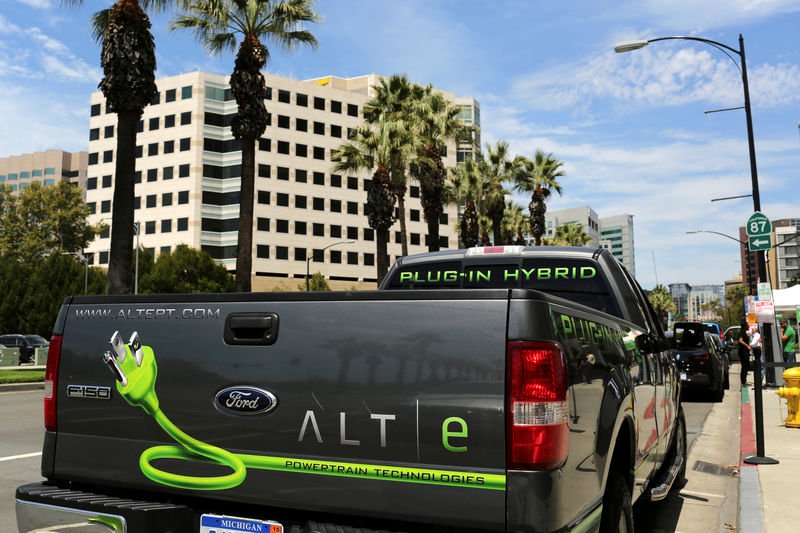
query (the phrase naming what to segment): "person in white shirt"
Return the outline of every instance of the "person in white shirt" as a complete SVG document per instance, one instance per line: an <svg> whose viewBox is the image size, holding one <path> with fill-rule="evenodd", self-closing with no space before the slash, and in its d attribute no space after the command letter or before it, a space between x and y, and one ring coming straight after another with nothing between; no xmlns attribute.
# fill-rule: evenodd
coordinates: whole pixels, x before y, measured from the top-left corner
<svg viewBox="0 0 800 533"><path fill-rule="evenodd" d="M761 336L757 324L752 326L750 341L750 348L753 359L758 358L761 363L761 382L763 385L765 376L764 359L761 343ZM757 379L755 375L753 379Z"/></svg>

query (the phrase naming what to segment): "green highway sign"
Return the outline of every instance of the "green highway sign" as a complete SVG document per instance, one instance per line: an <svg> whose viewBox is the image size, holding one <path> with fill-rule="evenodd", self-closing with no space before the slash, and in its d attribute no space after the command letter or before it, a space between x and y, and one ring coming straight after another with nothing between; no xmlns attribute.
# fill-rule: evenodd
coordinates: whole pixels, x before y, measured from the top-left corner
<svg viewBox="0 0 800 533"><path fill-rule="evenodd" d="M763 251L771 249L772 243L771 235L767 234L766 235L752 236L748 237L748 247L751 252L759 251Z"/></svg>
<svg viewBox="0 0 800 533"><path fill-rule="evenodd" d="M750 237L757 237L769 235L771 233L772 229L770 220L761 212L757 211L748 218L745 228L746 228L746 234ZM752 247L750 251L755 251ZM760 250L765 248L759 248Z"/></svg>

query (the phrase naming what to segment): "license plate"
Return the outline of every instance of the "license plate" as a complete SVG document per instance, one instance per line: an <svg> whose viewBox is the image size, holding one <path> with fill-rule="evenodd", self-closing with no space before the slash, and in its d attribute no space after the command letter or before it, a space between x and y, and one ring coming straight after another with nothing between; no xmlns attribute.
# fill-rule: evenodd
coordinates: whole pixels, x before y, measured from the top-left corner
<svg viewBox="0 0 800 533"><path fill-rule="evenodd" d="M687 380L687 374L683 372L681 372L680 375L680 380L683 381Z"/></svg>
<svg viewBox="0 0 800 533"><path fill-rule="evenodd" d="M199 533L235 533L246 532L250 533L254 532L261 533L283 533L283 526L279 523L272 521L264 521L245 518L221 515L203 514L201 518Z"/></svg>

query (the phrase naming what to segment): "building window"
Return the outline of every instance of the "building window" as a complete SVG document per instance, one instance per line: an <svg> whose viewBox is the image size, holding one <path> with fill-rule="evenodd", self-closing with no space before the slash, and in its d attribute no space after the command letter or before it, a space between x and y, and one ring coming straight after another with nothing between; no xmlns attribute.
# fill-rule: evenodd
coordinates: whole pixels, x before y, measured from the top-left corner
<svg viewBox="0 0 800 533"><path fill-rule="evenodd" d="M442 225L448 225L448 214L446 213L441 213L440 217L439 218L439 223Z"/></svg>
<svg viewBox="0 0 800 533"><path fill-rule="evenodd" d="M104 129L104 138L113 138L114 134L114 127L115 126L111 125L110 126L106 126Z"/></svg>
<svg viewBox="0 0 800 533"><path fill-rule="evenodd" d="M107 251L101 251L99 254L99 264L108 264L109 258L109 252Z"/></svg>
<svg viewBox="0 0 800 533"><path fill-rule="evenodd" d="M358 265L358 253L356 252L347 252L347 264L354 265Z"/></svg>
<svg viewBox="0 0 800 533"><path fill-rule="evenodd" d="M341 188L342 184L341 183L341 175L332 174L330 177L330 186L332 187L336 187Z"/></svg>
<svg viewBox="0 0 800 533"><path fill-rule="evenodd" d="M181 113L180 118L180 124L183 125L187 125L191 124L191 112L189 111L190 112L185 112Z"/></svg>
<svg viewBox="0 0 800 533"><path fill-rule="evenodd" d="M348 104L347 107L347 114L350 116L357 117L358 115L358 106L353 104Z"/></svg>
<svg viewBox="0 0 800 533"><path fill-rule="evenodd" d="M107 150L103 152L103 162L105 163L109 163L113 161L113 150Z"/></svg>
<svg viewBox="0 0 800 533"><path fill-rule="evenodd" d="M439 239L439 244L440 248L448 248L449 246L449 242L448 237L442 235Z"/></svg>
<svg viewBox="0 0 800 533"><path fill-rule="evenodd" d="M332 137L341 138L342 136L342 130L341 126L335 125L331 125L331 135Z"/></svg>
<svg viewBox="0 0 800 533"><path fill-rule="evenodd" d="M87 205L90 214L95 214L96 212L96 203L94 202L89 202L85 205Z"/></svg>
<svg viewBox="0 0 800 533"><path fill-rule="evenodd" d="M347 180L347 188L353 190L358 190L358 178L354 177L348 177Z"/></svg>
<svg viewBox="0 0 800 533"><path fill-rule="evenodd" d="M170 89L165 92L165 102L174 102L176 99L176 89Z"/></svg>
<svg viewBox="0 0 800 533"><path fill-rule="evenodd" d="M177 221L177 231L187 231L188 229L188 217L183 217L185 218L178 218Z"/></svg>
<svg viewBox="0 0 800 533"><path fill-rule="evenodd" d="M276 204L279 206L289 207L289 195L286 193L277 193L276 198Z"/></svg>
<svg viewBox="0 0 800 533"><path fill-rule="evenodd" d="M260 258L269 259L270 256L269 251L270 247L267 245L257 245L257 257Z"/></svg>
<svg viewBox="0 0 800 533"><path fill-rule="evenodd" d="M94 165L98 164L98 153L89 153L88 156L88 165Z"/></svg>
<svg viewBox="0 0 800 533"><path fill-rule="evenodd" d="M261 177L266 178L270 178L271 176L271 166L269 165L262 164L258 164L258 176Z"/></svg>
<svg viewBox="0 0 800 533"><path fill-rule="evenodd" d="M188 204L189 202L189 191L179 191L178 194L178 204Z"/></svg>
<svg viewBox="0 0 800 533"><path fill-rule="evenodd" d="M295 172L295 181L301 183L306 183L307 181L307 172L306 170L296 169Z"/></svg>
<svg viewBox="0 0 800 533"><path fill-rule="evenodd" d="M101 202L101 213L109 213L111 210L111 201L109 200L105 200Z"/></svg>
<svg viewBox="0 0 800 533"><path fill-rule="evenodd" d="M270 198L271 194L270 191L263 191L259 190L257 194L257 202L260 204L269 205L270 203Z"/></svg>
<svg viewBox="0 0 800 533"><path fill-rule="evenodd" d="M370 253L364 253L364 265L367 266L374 266L374 254Z"/></svg>
<svg viewBox="0 0 800 533"><path fill-rule="evenodd" d="M325 183L324 173L320 172L314 172L313 177L313 183L316 185L324 185Z"/></svg>
<svg viewBox="0 0 800 533"><path fill-rule="evenodd" d="M95 177L91 177L93 178L88 178L86 184L86 189L89 190L93 190L97 189L97 178Z"/></svg>
<svg viewBox="0 0 800 533"><path fill-rule="evenodd" d="M266 87L266 99L268 100L272 100L272 88L270 87Z"/></svg>
<svg viewBox="0 0 800 533"><path fill-rule="evenodd" d="M307 233L307 223L305 222L296 221L294 225L295 230L295 234L302 235L306 235Z"/></svg>
<svg viewBox="0 0 800 533"><path fill-rule="evenodd" d="M148 169L147 172L147 182L153 182L157 181L157 169Z"/></svg>
<svg viewBox="0 0 800 533"><path fill-rule="evenodd" d="M333 238L341 238L342 234L341 227L340 225L331 225L330 228L330 236Z"/></svg>
<svg viewBox="0 0 800 533"><path fill-rule="evenodd" d="M259 218L261 217L257 218L257 230L262 231L269 231L270 229L270 219L266 218Z"/></svg>
<svg viewBox="0 0 800 533"><path fill-rule="evenodd" d="M330 253L330 262L334 264L341 264L342 260L341 251L335 250L331 250Z"/></svg>
<svg viewBox="0 0 800 533"><path fill-rule="evenodd" d="M149 124L148 128L150 131L157 130L159 129L160 121L158 117L154 117L156 118L150 118L149 120Z"/></svg>
<svg viewBox="0 0 800 533"><path fill-rule="evenodd" d="M100 232L100 238L109 238L110 236L110 229L108 226Z"/></svg>
<svg viewBox="0 0 800 533"><path fill-rule="evenodd" d="M190 99L192 96L192 86L185 86L181 88L181 98L184 99Z"/></svg>
<svg viewBox="0 0 800 533"><path fill-rule="evenodd" d="M366 241L374 241L374 229L370 228L364 228L363 233L363 239Z"/></svg>
<svg viewBox="0 0 800 533"><path fill-rule="evenodd" d="M179 140L179 147L180 151L186 151L190 150L190 143L191 139L189 138L184 138Z"/></svg>
<svg viewBox="0 0 800 533"><path fill-rule="evenodd" d="M409 190L410 197L415 198L419 198L420 196L420 188L417 186L411 186Z"/></svg>
<svg viewBox="0 0 800 533"><path fill-rule="evenodd" d="M402 241L401 232L397 231L395 233L395 243L400 244Z"/></svg>
<svg viewBox="0 0 800 533"><path fill-rule="evenodd" d="M317 160L324 160L325 158L325 152L324 148L320 147L314 147L313 150L313 158Z"/></svg>
<svg viewBox="0 0 800 533"><path fill-rule="evenodd" d="M162 196L162 201L161 203L162 207L172 206L172 193L163 193Z"/></svg>
<svg viewBox="0 0 800 533"><path fill-rule="evenodd" d="M280 128L289 129L290 127L290 117L288 116L282 115L278 115L278 127Z"/></svg>
<svg viewBox="0 0 800 533"><path fill-rule="evenodd" d="M313 223L312 230L313 235L316 236L323 236L325 235L324 228L324 224L318 223Z"/></svg>
<svg viewBox="0 0 800 533"><path fill-rule="evenodd" d="M339 101L331 100L331 112L341 114L342 110L342 103Z"/></svg>
<svg viewBox="0 0 800 533"><path fill-rule="evenodd" d="M334 199L330 200L330 211L333 212L341 212L342 208L342 204L341 200L332 200Z"/></svg>
<svg viewBox="0 0 800 533"><path fill-rule="evenodd" d="M172 230L172 220L170 219L166 219L161 221L161 233L170 233Z"/></svg>
<svg viewBox="0 0 800 533"><path fill-rule="evenodd" d="M148 144L148 156L154 156L158 155L158 143L152 143Z"/></svg>
<svg viewBox="0 0 800 533"><path fill-rule="evenodd" d="M303 132L307 132L308 127L308 123L307 120L298 118L295 122L296 122L296 130L299 131Z"/></svg>
<svg viewBox="0 0 800 533"><path fill-rule="evenodd" d="M90 108L90 116L99 116L101 113L101 104L92 104Z"/></svg>
<svg viewBox="0 0 800 533"><path fill-rule="evenodd" d="M325 111L325 99L323 98L318 97L314 97L314 109L321 110Z"/></svg>
<svg viewBox="0 0 800 533"><path fill-rule="evenodd" d="M106 175L102 176L102 188L108 188L112 187L112 179L113 181L112 175Z"/></svg>
<svg viewBox="0 0 800 533"><path fill-rule="evenodd" d="M290 92L285 90L278 90L278 101L284 103L290 103Z"/></svg>
<svg viewBox="0 0 800 533"><path fill-rule="evenodd" d="M154 221L148 221L146 222L145 223L145 234L155 234L156 232L156 222Z"/></svg>
<svg viewBox="0 0 800 533"><path fill-rule="evenodd" d="M412 221L419 222L420 220L420 210L412 209L410 211L410 220Z"/></svg>
<svg viewBox="0 0 800 533"><path fill-rule="evenodd" d="M156 92L153 97L152 102L151 100L151 105L158 105L160 102L160 93L158 92Z"/></svg>
<svg viewBox="0 0 800 533"><path fill-rule="evenodd" d="M312 206L314 210L323 211L324 209L324 198L322 198L314 197L312 201Z"/></svg>
<svg viewBox="0 0 800 533"><path fill-rule="evenodd" d="M347 239L352 240L357 240L358 238L358 228L356 227L348 227L347 230Z"/></svg>
<svg viewBox="0 0 800 533"><path fill-rule="evenodd" d="M281 260L288 260L288 247L282 246L276 246L276 259Z"/></svg>
<svg viewBox="0 0 800 533"><path fill-rule="evenodd" d="M142 133L144 130L144 120L139 120L137 123L137 133Z"/></svg>
<svg viewBox="0 0 800 533"><path fill-rule="evenodd" d="M188 164L184 164L179 166L179 178L189 177L190 173L190 165Z"/></svg>
<svg viewBox="0 0 800 533"><path fill-rule="evenodd" d="M349 214L358 215L358 203L356 202L347 202L347 213Z"/></svg>
<svg viewBox="0 0 800 533"><path fill-rule="evenodd" d="M134 177L134 183L137 184L141 183L142 181L142 172L140 171L136 171Z"/></svg>
<svg viewBox="0 0 800 533"><path fill-rule="evenodd" d="M164 142L164 149L163 153L165 154L169 154L174 152L174 141L170 140Z"/></svg>
<svg viewBox="0 0 800 533"><path fill-rule="evenodd" d="M304 94L298 93L296 95L296 105L304 107L308 107L308 96Z"/></svg>
<svg viewBox="0 0 800 533"><path fill-rule="evenodd" d="M420 243L420 234L416 233L411 233L410 236L410 244L413 245L419 245Z"/></svg>
<svg viewBox="0 0 800 533"><path fill-rule="evenodd" d="M278 141L277 146L278 144L277 149L278 153L283 154L287 154L287 156L290 152L290 147L289 142L285 141Z"/></svg>
<svg viewBox="0 0 800 533"><path fill-rule="evenodd" d="M271 151L271 139L261 138L258 141L258 147L260 151L267 151L267 152Z"/></svg>
<svg viewBox="0 0 800 533"><path fill-rule="evenodd" d="M316 134L320 135L324 135L325 131L325 125L323 122L319 122L315 121L313 125L313 133Z"/></svg>
<svg viewBox="0 0 800 533"><path fill-rule="evenodd" d="M277 178L280 180L289 180L289 169L286 167L278 167L278 173Z"/></svg>
<svg viewBox="0 0 800 533"><path fill-rule="evenodd" d="M99 138L99 128L91 128L90 131L89 140L91 141L98 140Z"/></svg>
<svg viewBox="0 0 800 533"><path fill-rule="evenodd" d="M295 197L295 207L299 209L306 209L307 207L307 196L297 195Z"/></svg>
<svg viewBox="0 0 800 533"><path fill-rule="evenodd" d="M307 157L307 145L303 144L296 144L296 148L295 153L297 157Z"/></svg>
<svg viewBox="0 0 800 533"><path fill-rule="evenodd" d="M146 208L155 208L157 204L157 195L153 194L154 195L150 195L146 196Z"/></svg>

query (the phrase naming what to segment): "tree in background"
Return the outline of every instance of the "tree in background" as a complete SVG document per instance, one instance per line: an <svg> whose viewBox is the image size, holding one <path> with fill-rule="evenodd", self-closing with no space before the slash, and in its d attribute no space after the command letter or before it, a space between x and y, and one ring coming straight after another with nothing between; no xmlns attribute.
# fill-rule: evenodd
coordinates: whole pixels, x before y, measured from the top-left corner
<svg viewBox="0 0 800 533"><path fill-rule="evenodd" d="M537 150L533 160L519 155L515 160L515 186L517 190L531 193L531 201L529 205L531 231L535 239L535 245L541 245L545 227L546 200L554 190L561 195L562 188L556 179L565 175L560 169L563 164L560 160L553 158L551 154L545 154L541 150Z"/></svg>
<svg viewBox="0 0 800 533"><path fill-rule="evenodd" d="M668 314L676 310L676 306L674 301L667 290L663 285L657 284L648 296L648 298L662 325L666 324L666 318Z"/></svg>
<svg viewBox="0 0 800 533"><path fill-rule="evenodd" d="M491 222L494 245L502 245L502 221L506 205L505 196L511 192L504 188L504 184L511 182L514 176L516 166L510 156L508 142L498 140L494 146L486 145L487 152L482 166L483 174L482 188L483 204L485 208L485 215ZM485 239L482 244L486 245Z"/></svg>
<svg viewBox="0 0 800 533"><path fill-rule="evenodd" d="M590 242L592 239L581 225L573 223L569 223L558 227L552 241L553 245L578 247L583 246Z"/></svg>
<svg viewBox="0 0 800 533"><path fill-rule="evenodd" d="M99 233L106 225L91 226L87 221L90 211L89 206L85 204L80 190L64 181L60 181L56 186L43 186L35 182L21 191L17 197L13 195L10 187L0 184L0 255L11 257L24 262L33 262L47 254L58 254L64 252L79 252Z"/></svg>
<svg viewBox="0 0 800 533"><path fill-rule="evenodd" d="M529 226L528 221L524 215L522 207L512 201L508 201L506 207L502 221L503 244L520 245L525 245L525 234L529 232Z"/></svg>
<svg viewBox="0 0 800 533"><path fill-rule="evenodd" d="M480 235L479 230L479 217L477 205L482 199L481 191L482 171L480 163L468 157L467 159L455 167L449 169L450 173L449 183L447 184L445 198L451 203L464 204L465 208L462 214L459 228L462 244L467 248L474 247L478 244Z"/></svg>
<svg viewBox="0 0 800 533"><path fill-rule="evenodd" d="M309 291L332 291L324 276L320 272L316 272L309 280ZM306 287L305 283L301 283L297 285L297 290L302 291L306 291Z"/></svg>
<svg viewBox="0 0 800 533"><path fill-rule="evenodd" d="M141 7L159 9L176 2L165 0L119 0L109 9L102 10L92 15L92 35L96 42L102 41L101 64L104 74L99 86L105 97L108 110L117 114L117 142L112 210L112 222L107 287L108 294L128 294L132 292L131 268L133 249L135 152L136 148L136 127L145 107L152 102L157 92L155 81L156 60L154 39L150 31L151 23ZM82 5L84 0L62 0L63 4L75 6Z"/></svg>
<svg viewBox="0 0 800 533"><path fill-rule="evenodd" d="M740 325L745 319L745 298L750 295L750 290L748 286L744 285L735 285L727 290L725 296L727 310L726 315L727 323L726 327Z"/></svg>
<svg viewBox="0 0 800 533"><path fill-rule="evenodd" d="M191 248L185 245L178 245L171 253L161 253L153 264L152 269L140 277L140 293L149 294L180 293L207 293L230 292L234 290L235 282L233 278L222 265L215 262L207 252Z"/></svg>
<svg viewBox="0 0 800 533"><path fill-rule="evenodd" d="M317 41L311 33L300 28L303 23L320 21L310 0L285 0L277 2L273 0L185 0L185 12L174 19L172 29L191 29L196 39L212 54L219 54L225 50L236 51L237 35L243 37L236 54L234 69L230 79L230 85L238 107L231 124L232 135L241 142L242 153L240 203L236 273L236 292L247 292L251 290L253 214L255 166L255 142L264 133L267 123L267 112L264 102L266 95L265 81L260 71L266 64L271 54L261 40L271 40L288 50L302 44L317 47Z"/></svg>

